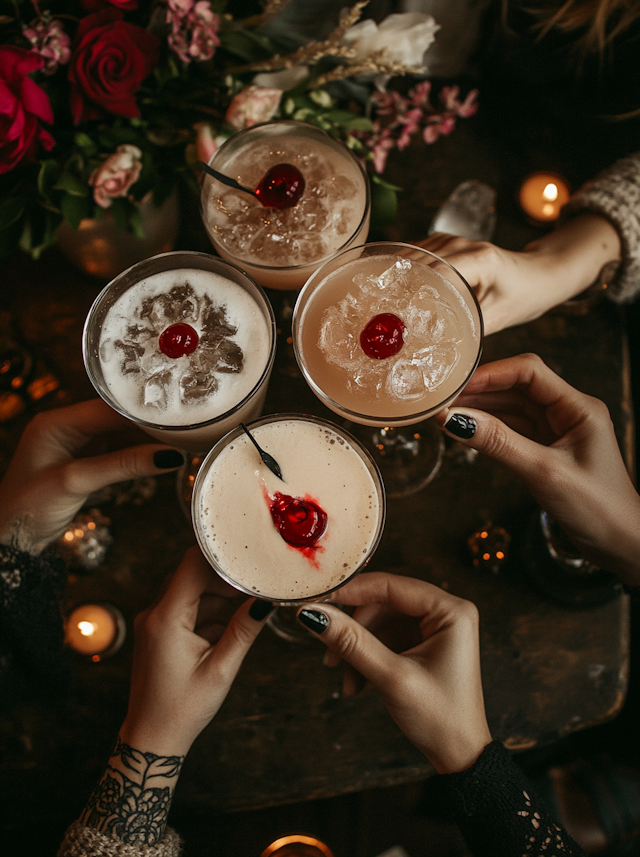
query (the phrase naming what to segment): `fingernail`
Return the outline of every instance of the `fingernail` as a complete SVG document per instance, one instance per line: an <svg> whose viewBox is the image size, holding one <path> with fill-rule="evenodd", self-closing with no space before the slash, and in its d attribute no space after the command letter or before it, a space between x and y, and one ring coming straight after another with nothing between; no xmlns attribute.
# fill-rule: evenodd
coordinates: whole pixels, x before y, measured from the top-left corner
<svg viewBox="0 0 640 857"><path fill-rule="evenodd" d="M157 450L153 456L154 465L159 469L166 469L178 467L184 464L185 458L183 454L176 449Z"/></svg>
<svg viewBox="0 0 640 857"><path fill-rule="evenodd" d="M308 609L302 609L297 617L301 624L317 634L322 634L328 626L329 622L328 616L320 611Z"/></svg>
<svg viewBox="0 0 640 857"><path fill-rule="evenodd" d="M459 438L464 439L469 439L473 437L477 429L477 422L473 417L455 412L447 421L443 426L447 431Z"/></svg>
<svg viewBox="0 0 640 857"><path fill-rule="evenodd" d="M274 608L273 602L256 599L249 608L249 616L256 621L261 621L265 619Z"/></svg>

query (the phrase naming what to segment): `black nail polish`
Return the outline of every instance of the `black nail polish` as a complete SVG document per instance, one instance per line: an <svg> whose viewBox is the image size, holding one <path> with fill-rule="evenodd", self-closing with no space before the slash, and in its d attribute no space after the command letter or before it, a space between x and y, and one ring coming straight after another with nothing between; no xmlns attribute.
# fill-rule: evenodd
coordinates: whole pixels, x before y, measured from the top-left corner
<svg viewBox="0 0 640 857"><path fill-rule="evenodd" d="M154 465L159 469L166 469L178 467L184 464L185 460L184 456L178 449L169 449L165 450L159 450L154 453L153 457Z"/></svg>
<svg viewBox="0 0 640 857"><path fill-rule="evenodd" d="M472 417L467 415L456 413L451 416L443 427L452 434L461 439L469 439L473 437L477 429L477 421Z"/></svg>
<svg viewBox="0 0 640 857"><path fill-rule="evenodd" d="M322 634L328 626L329 620L326 614L316 610L306 609L302 609L297 617L299 622L312 631L318 634Z"/></svg>
<svg viewBox="0 0 640 857"><path fill-rule="evenodd" d="M272 602L256 599L249 608L249 616L256 621L261 621L267 617L269 613L273 610L274 606Z"/></svg>

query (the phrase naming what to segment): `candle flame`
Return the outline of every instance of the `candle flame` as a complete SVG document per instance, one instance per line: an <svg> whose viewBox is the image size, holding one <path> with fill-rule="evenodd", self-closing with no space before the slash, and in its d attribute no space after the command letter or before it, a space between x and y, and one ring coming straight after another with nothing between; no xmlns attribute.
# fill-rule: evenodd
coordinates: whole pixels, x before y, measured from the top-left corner
<svg viewBox="0 0 640 857"><path fill-rule="evenodd" d="M543 197L549 201L553 201L557 199L559 191L557 185L553 183L548 183L545 187L543 191Z"/></svg>
<svg viewBox="0 0 640 857"><path fill-rule="evenodd" d="M95 624L89 621L80 621L77 626L83 636L90 636L94 634L96 630Z"/></svg>

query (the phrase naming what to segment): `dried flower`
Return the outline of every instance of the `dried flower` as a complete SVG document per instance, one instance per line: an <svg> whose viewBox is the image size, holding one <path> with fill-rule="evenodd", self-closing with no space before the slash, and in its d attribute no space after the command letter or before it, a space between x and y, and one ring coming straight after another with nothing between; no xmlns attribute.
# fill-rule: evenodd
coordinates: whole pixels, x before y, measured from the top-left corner
<svg viewBox="0 0 640 857"><path fill-rule="evenodd" d="M169 45L185 64L194 60L201 61L210 60L214 55L216 49L220 42L217 32L220 26L220 19L212 10L208 0L169 0L168 4L166 21L171 27L171 31L168 36Z"/></svg>
<svg viewBox="0 0 640 857"><path fill-rule="evenodd" d="M94 187L93 196L96 204L104 209L110 208L114 198L126 197L131 186L138 180L142 167L142 152L138 147L128 144L124 144L117 147L116 152L108 157L101 166L94 170L89 179L89 184Z"/></svg>
<svg viewBox="0 0 640 857"><path fill-rule="evenodd" d="M60 65L68 64L71 52L70 45L71 39L64 31L62 24L59 20L51 19L46 16L41 16L34 25L24 29L23 34L33 45L32 51L42 57L45 62L42 72L48 76L53 75Z"/></svg>

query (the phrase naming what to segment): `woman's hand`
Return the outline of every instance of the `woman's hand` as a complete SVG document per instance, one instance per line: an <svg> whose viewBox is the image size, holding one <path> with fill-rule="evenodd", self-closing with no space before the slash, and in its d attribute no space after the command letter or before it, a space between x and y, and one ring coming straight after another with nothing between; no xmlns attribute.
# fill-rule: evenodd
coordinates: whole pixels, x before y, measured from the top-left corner
<svg viewBox="0 0 640 857"><path fill-rule="evenodd" d="M27 426L0 486L0 543L7 544L15 539L18 548L37 554L62 533L91 493L117 482L153 475L179 467L184 461L182 454L161 444L144 444L93 457L75 458L74 454L103 432L115 432L131 426L130 422L112 409L99 398L68 407L39 413Z"/></svg>
<svg viewBox="0 0 640 857"><path fill-rule="evenodd" d="M130 698L127 716L120 733L121 740L137 750L163 756L184 756L197 736L211 720L222 704L246 654L263 626L264 620L272 608L271 603L249 599L237 607L243 597L215 574L196 547L188 551L166 591L157 604L140 614L135 621L135 636Z"/></svg>
<svg viewBox="0 0 640 857"><path fill-rule="evenodd" d="M502 462L521 478L537 502L562 528L584 557L602 568L617 574L628 584L640 585L640 498L626 470L607 408L601 401L576 390L558 376L535 354L525 354L480 366L462 394L449 407L436 416L439 424L460 441Z"/></svg>
<svg viewBox="0 0 640 857"><path fill-rule="evenodd" d="M458 270L475 292L481 307L487 335L512 326L525 323L537 318L553 307L566 301L583 291L595 281L604 265L620 258L620 241L617 231L605 218L594 214L581 214L517 252L506 250L488 242L478 242L455 236L438 233L416 244L441 257Z"/></svg>
<svg viewBox="0 0 640 857"><path fill-rule="evenodd" d="M341 658L369 681L380 693L391 715L405 735L420 749L439 773L459 771L471 766L491 739L485 714L480 673L478 613L474 604L444 592L434 585L416 579L382 573L363 573L331 596L331 600L358 608L352 617L327 603L306 605L298 611L298 619L326 644L336 662ZM385 637L392 645L391 649L378 638L392 626L395 632ZM360 621L375 629L375 634Z"/></svg>

